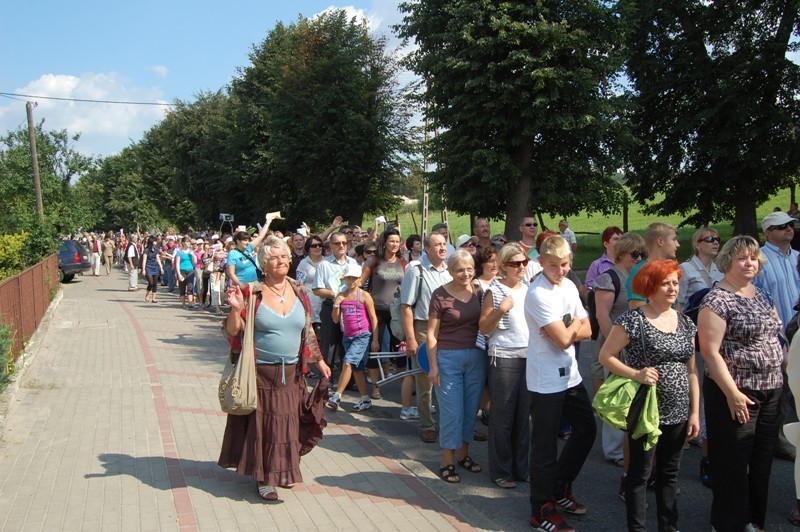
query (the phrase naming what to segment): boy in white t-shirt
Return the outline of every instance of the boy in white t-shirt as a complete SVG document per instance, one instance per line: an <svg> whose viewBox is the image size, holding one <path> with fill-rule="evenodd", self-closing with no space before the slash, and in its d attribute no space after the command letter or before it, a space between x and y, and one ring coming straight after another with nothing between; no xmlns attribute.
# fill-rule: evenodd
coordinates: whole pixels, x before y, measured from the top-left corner
<svg viewBox="0 0 800 532"><path fill-rule="evenodd" d="M579 473L593 445L596 433L596 424L593 411L579 372L573 344L591 336L591 329L586 312L581 303L577 287L566 276L570 269L571 249L569 243L561 236L552 236L542 241L539 260L543 270L531 283L525 302L525 316L530 330L526 370L527 387L531 395L532 432L530 453L531 503L531 528L542 531L573 531L557 511L556 505L568 513L579 515L586 513L586 507L577 502L571 493L571 485ZM558 431L562 414L572 427L572 434L558 457L557 452Z"/></svg>

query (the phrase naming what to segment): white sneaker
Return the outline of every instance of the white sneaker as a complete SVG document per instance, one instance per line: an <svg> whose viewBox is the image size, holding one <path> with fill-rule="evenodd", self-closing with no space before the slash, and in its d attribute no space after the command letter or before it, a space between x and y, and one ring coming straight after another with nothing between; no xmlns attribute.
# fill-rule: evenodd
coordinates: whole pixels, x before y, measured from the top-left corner
<svg viewBox="0 0 800 532"><path fill-rule="evenodd" d="M326 402L326 406L330 408L335 411L339 409L340 403L340 394L336 392L332 393Z"/></svg>
<svg viewBox="0 0 800 532"><path fill-rule="evenodd" d="M372 401L368 399L361 399L352 407L351 411L358 412L366 410L372 408Z"/></svg>
<svg viewBox="0 0 800 532"><path fill-rule="evenodd" d="M408 406L410 407L405 407L401 408L400 417L401 420L419 420L419 414L417 408L413 406Z"/></svg>

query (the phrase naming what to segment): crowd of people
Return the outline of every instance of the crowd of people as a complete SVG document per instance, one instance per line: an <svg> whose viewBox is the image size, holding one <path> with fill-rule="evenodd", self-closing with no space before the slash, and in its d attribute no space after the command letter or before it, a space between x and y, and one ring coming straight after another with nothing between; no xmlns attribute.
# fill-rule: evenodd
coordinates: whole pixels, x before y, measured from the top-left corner
<svg viewBox="0 0 800 532"><path fill-rule="evenodd" d="M610 463L622 468L619 495L625 502L628 530L645 530L647 487L655 488L658 530L678 530L677 478L685 445L691 440L703 446L699 479L713 491L710 524L717 531L764 530L772 456L794 457L795 449L782 435L782 424L795 413L782 368L787 348L781 333L793 318L800 291L798 252L791 248L796 217L777 210L762 220L766 244L740 235L723 244L715 229L699 228L692 237L692 257L679 264L676 228L661 222L650 223L643 236L611 226L602 232L603 252L581 281L570 266L579 241L563 219L557 232L539 232L535 215L519 218L520 240L513 243L503 234L491 235L489 219L474 219L472 235L461 235L450 245L447 224L436 224L429 235L402 237L398 228L389 224L366 231L337 219L324 232L311 235L304 229L288 236L270 230L271 217L259 231L216 235L84 234L93 262L94 275L116 263L130 272L130 290L138 290L138 276L147 277L145 300L155 303L161 287L174 292L176 279L183 309L209 308L219 314L226 305L225 331L235 347L248 326L253 329L261 408L249 416L229 416L219 464L253 477L264 500L278 500L276 488L301 481L299 462L304 447L294 412L304 396L301 375L323 379L327 390L315 391L317 420L323 405L335 410L345 406L351 378L358 389L350 410L363 413L380 397L379 377L396 372L403 373L400 418L418 422L421 441L441 447L439 474L443 482L459 483L462 475L484 470L469 453L470 442L489 438L489 479L502 490L530 483L531 528L548 532L573 530L562 514L582 515L588 511L572 491L596 438L597 422L577 364L580 342L591 339L591 386L595 392L612 373L656 390L659 436L655 444L605 425L601 429L603 454ZM258 290L258 306L249 325L244 318L251 290ZM419 366L424 356L428 371L406 372L408 365ZM394 358L371 358L372 351L397 353ZM480 416L488 423L488 435L475 428ZM800 505L789 519L800 527ZM338 375L328 392L327 378Z"/></svg>

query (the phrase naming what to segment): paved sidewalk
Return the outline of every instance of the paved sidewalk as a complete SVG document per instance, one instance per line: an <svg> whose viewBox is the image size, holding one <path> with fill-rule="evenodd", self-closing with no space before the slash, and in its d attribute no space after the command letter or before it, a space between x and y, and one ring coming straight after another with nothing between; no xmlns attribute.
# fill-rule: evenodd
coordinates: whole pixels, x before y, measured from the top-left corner
<svg viewBox="0 0 800 532"><path fill-rule="evenodd" d="M80 277L64 287L64 298L17 393L0 450L0 529L5 530L382 530L466 530L472 528L458 512L427 487L425 483L347 423L348 414L333 414L320 446L301 460L305 483L280 492L283 503L267 504L258 498L253 481L216 466L225 420L217 405L216 389L227 346L219 332L220 318L201 311L181 311L174 295L161 292L159 304L144 303L144 291L126 292L125 276L117 269L108 277Z"/></svg>

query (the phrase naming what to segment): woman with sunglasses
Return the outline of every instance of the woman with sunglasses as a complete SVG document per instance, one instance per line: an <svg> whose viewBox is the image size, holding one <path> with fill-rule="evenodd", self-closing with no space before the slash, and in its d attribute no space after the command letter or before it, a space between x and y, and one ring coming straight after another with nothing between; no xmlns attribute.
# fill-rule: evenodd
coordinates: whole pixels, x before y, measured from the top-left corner
<svg viewBox="0 0 800 532"><path fill-rule="evenodd" d="M591 368L594 390L597 391L610 373L599 363L599 353L609 335L616 320L628 310L626 281L632 268L644 258L646 247L644 239L638 233L624 233L615 241L613 256L613 267L595 278L593 288L595 299L596 315L600 331L595 343ZM602 442L604 457L611 463L622 466L624 461L623 445L624 433L604 423L602 430Z"/></svg>
<svg viewBox="0 0 800 532"><path fill-rule="evenodd" d="M714 284L722 280L724 276L719 270L714 262L720 248L721 240L716 230L712 228L702 227L695 232L692 237L693 256L680 265L682 276L680 282L680 291L677 303L678 309L682 310L685 303L692 294L705 288L712 288Z"/></svg>
<svg viewBox="0 0 800 532"><path fill-rule="evenodd" d="M714 262L720 249L721 240L716 230L712 228L701 227L692 235L692 245L693 253L692 257L679 265L683 275L680 280L680 289L677 301L678 310L682 310L691 295L706 288L711 288L725 277L719 270ZM701 393L701 429L700 433L703 454L700 463L700 482L707 487L711 487L711 478L708 457L708 445L706 437L706 426ZM700 383L700 390L702 390L704 374L704 364L698 350L696 358Z"/></svg>
<svg viewBox="0 0 800 532"><path fill-rule="evenodd" d="M320 331L320 311L322 304L322 299L313 293L313 284L316 277L317 268L323 259L323 247L324 243L320 237L316 235L311 235L306 241L304 245L305 257L298 263L295 274L296 280L304 285L306 289L311 308L312 324L318 336Z"/></svg>
<svg viewBox="0 0 800 532"><path fill-rule="evenodd" d="M383 345L384 335L389 334L389 351L397 351L400 342L391 332L389 325L391 317L389 308L404 278L406 263L401 254L402 239L397 229L388 229L378 237L377 254L365 257L361 279L362 285L369 284L375 307L378 323L379 344ZM403 379L401 387L401 420L419 419L418 411L412 406L412 398L415 380L413 376L408 376ZM371 396L374 400L382 398L377 384L379 379L378 360L370 358L367 362L367 370L374 387ZM408 359L404 356L393 359L399 371L405 371ZM388 364L383 371L388 370Z"/></svg>
<svg viewBox="0 0 800 532"><path fill-rule="evenodd" d="M525 481L529 475L529 394L526 383L526 363L529 331L524 312L524 303L529 284L525 281L525 270L529 260L521 247L515 244L507 244L501 248L496 257L500 275L489 287L484 296L479 324L480 332L488 335L489 373L489 390L493 407L489 422L489 477L500 487L506 489L515 488L517 481Z"/></svg>

